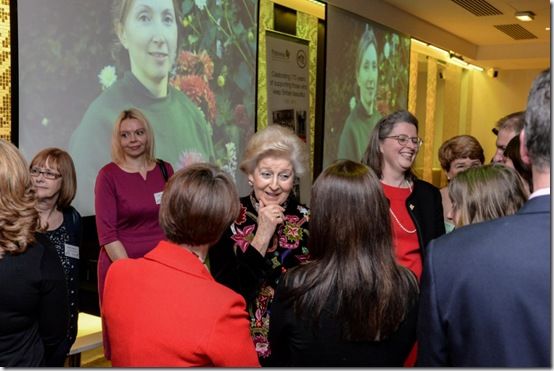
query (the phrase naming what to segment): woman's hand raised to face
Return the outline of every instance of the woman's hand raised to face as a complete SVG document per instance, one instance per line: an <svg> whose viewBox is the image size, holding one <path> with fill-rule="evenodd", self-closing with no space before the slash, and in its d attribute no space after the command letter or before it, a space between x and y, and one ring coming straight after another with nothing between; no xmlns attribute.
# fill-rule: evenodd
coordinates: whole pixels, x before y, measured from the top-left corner
<svg viewBox="0 0 554 371"><path fill-rule="evenodd" d="M283 223L284 219L284 209L282 206L273 204L269 205L265 205L260 199L259 203L258 218L258 227L254 238L251 244L264 256L266 252L277 225Z"/></svg>

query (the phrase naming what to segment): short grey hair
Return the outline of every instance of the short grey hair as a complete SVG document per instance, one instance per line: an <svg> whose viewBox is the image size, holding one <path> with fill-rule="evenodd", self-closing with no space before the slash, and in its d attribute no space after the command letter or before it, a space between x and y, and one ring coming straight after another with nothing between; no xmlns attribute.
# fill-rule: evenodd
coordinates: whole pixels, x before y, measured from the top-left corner
<svg viewBox="0 0 554 371"><path fill-rule="evenodd" d="M252 136L247 145L241 162L239 168L248 175L253 173L260 160L269 156L274 156L286 158L291 161L296 176L302 176L307 170L309 156L307 146L291 129L277 124L271 124L265 128L257 132Z"/></svg>

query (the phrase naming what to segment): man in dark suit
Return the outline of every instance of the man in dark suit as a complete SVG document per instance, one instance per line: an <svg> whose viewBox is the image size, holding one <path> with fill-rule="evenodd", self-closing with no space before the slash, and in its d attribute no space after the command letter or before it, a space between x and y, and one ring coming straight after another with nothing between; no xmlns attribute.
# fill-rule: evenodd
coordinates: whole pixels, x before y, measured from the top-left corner
<svg viewBox="0 0 554 371"><path fill-rule="evenodd" d="M461 228L430 243L427 251L422 282L418 329L419 352L418 366L446 366L551 367L551 334L550 167L551 128L550 105L550 70L545 70L535 80L529 94L524 128L520 134L522 158L531 165L535 190L521 210L514 215Z"/></svg>

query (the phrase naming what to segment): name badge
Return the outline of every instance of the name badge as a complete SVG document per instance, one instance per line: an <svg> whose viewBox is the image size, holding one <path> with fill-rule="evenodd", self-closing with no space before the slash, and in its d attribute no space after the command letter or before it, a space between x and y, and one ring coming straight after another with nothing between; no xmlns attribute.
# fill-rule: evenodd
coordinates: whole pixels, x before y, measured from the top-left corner
<svg viewBox="0 0 554 371"><path fill-rule="evenodd" d="M159 205L161 204L162 194L163 196L163 191L159 192L154 194L155 202L158 206Z"/></svg>
<svg viewBox="0 0 554 371"><path fill-rule="evenodd" d="M65 256L76 259L79 259L79 248L80 247L65 243Z"/></svg>

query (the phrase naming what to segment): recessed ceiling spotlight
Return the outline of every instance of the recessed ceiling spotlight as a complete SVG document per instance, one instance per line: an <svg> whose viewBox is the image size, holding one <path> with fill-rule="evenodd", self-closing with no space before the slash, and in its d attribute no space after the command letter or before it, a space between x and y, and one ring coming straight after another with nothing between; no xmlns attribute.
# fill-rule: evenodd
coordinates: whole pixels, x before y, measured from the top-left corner
<svg viewBox="0 0 554 371"><path fill-rule="evenodd" d="M519 11L515 13L515 17L519 20L525 22L531 21L534 19L535 15L536 14L531 11Z"/></svg>

